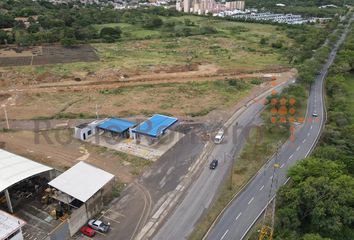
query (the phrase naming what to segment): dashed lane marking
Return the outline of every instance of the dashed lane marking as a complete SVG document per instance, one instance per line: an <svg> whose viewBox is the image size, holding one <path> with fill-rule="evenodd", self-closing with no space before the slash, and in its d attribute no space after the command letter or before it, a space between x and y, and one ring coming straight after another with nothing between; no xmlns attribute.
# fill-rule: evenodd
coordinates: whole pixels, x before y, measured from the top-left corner
<svg viewBox="0 0 354 240"><path fill-rule="evenodd" d="M235 220L239 220L238 219L242 214L242 212L241 212L236 216Z"/></svg>
<svg viewBox="0 0 354 240"><path fill-rule="evenodd" d="M258 190L261 191L262 191L264 187L264 185Z"/></svg>
<svg viewBox="0 0 354 240"><path fill-rule="evenodd" d="M253 197L249 200L248 205L250 205L254 199L254 197Z"/></svg>
<svg viewBox="0 0 354 240"><path fill-rule="evenodd" d="M227 229L220 239L221 240L223 240L228 232L229 232L229 229Z"/></svg>

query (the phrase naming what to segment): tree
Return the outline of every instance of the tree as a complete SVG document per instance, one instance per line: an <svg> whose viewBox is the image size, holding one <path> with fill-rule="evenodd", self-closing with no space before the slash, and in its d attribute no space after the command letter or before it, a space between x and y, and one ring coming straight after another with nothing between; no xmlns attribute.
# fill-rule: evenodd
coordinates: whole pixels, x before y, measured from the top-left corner
<svg viewBox="0 0 354 240"><path fill-rule="evenodd" d="M8 43L9 41L9 36L5 31L1 30L0 31L0 44Z"/></svg>
<svg viewBox="0 0 354 240"><path fill-rule="evenodd" d="M144 20L143 27L149 29L153 29L161 27L163 24L163 20L160 18L156 16L151 16L147 15Z"/></svg>
<svg viewBox="0 0 354 240"><path fill-rule="evenodd" d="M15 22L14 17L11 16L7 14L0 14L0 28L9 28L13 27Z"/></svg>
<svg viewBox="0 0 354 240"><path fill-rule="evenodd" d="M302 239L305 240L332 240L329 238L324 238L322 237L318 234L305 234Z"/></svg>
<svg viewBox="0 0 354 240"><path fill-rule="evenodd" d="M322 160L314 158L308 158L291 168L288 175L291 177L291 184L282 187L278 194L277 227L280 235L284 236L284 232L321 233L322 237L327 237L335 239L354 239L354 230L352 227L354 223L354 204L354 178L345 174L343 165L329 160Z"/></svg>
<svg viewBox="0 0 354 240"><path fill-rule="evenodd" d="M30 25L27 29L28 32L31 33L36 33L40 31L40 25L36 23L34 23Z"/></svg>
<svg viewBox="0 0 354 240"><path fill-rule="evenodd" d="M121 36L122 31L121 30L119 27L114 28L110 27L105 27L101 29L100 33L100 37L103 39L108 42L114 42L120 38Z"/></svg>
<svg viewBox="0 0 354 240"><path fill-rule="evenodd" d="M62 46L63 45L65 47L71 47L75 45L76 44L76 40L75 38L71 38L66 37L62 38L60 42Z"/></svg>

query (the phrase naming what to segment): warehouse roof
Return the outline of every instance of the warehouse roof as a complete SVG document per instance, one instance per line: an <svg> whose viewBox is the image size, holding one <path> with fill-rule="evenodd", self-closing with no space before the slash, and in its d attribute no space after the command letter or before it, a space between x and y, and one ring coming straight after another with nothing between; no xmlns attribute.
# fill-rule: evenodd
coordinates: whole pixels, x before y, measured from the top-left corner
<svg viewBox="0 0 354 240"><path fill-rule="evenodd" d="M141 123L134 129L133 128L133 132L140 134L147 135L151 137L159 137L162 133L163 135L164 131L178 121L178 119L176 118L158 114L156 114L152 116L152 117L145 121Z"/></svg>
<svg viewBox="0 0 354 240"><path fill-rule="evenodd" d="M52 168L46 166L15 154L8 152L4 150L0 149L0 192L4 190L21 181L33 176L47 171L52 170Z"/></svg>
<svg viewBox="0 0 354 240"><path fill-rule="evenodd" d="M85 202L90 198L110 181L115 177L111 174L103 170L81 161L51 181L49 185L83 202Z"/></svg>
<svg viewBox="0 0 354 240"><path fill-rule="evenodd" d="M135 126L136 124L136 123L121 119L117 118L109 118L98 125L98 128L105 130L112 131L110 132L122 133L126 131L130 128Z"/></svg>
<svg viewBox="0 0 354 240"><path fill-rule="evenodd" d="M5 239L15 232L21 227L25 225L25 222L22 220L5 212L0 210L0 239Z"/></svg>

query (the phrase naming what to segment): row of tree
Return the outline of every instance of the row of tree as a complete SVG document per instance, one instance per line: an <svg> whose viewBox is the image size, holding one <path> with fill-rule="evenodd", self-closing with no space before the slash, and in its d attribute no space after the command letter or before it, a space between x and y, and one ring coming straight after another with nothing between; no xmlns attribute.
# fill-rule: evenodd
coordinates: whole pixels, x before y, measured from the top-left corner
<svg viewBox="0 0 354 240"><path fill-rule="evenodd" d="M54 5L45 1L39 1L25 0L21 1L5 0L0 2L0 9L3 9L0 15L0 28L13 28L11 33L0 30L0 43L15 43L23 45L58 42L62 40L68 43L74 41L88 41L98 39L102 39L109 42L118 41L122 31L118 28L105 29L99 33L93 26L94 24L117 23L128 23L140 26L147 29L154 29L162 27L164 24L162 17L171 16L178 16L181 14L173 9L167 9L158 7L137 9L117 10L107 7L103 8L95 5L86 5L62 4ZM14 19L17 17L28 17L27 27L24 22ZM174 28L166 28L172 30Z"/></svg>

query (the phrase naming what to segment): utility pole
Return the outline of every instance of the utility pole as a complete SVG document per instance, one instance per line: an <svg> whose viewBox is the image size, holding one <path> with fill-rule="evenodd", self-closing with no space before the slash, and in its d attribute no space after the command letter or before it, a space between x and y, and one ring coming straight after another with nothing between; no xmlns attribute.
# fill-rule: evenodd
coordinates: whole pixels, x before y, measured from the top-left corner
<svg viewBox="0 0 354 240"><path fill-rule="evenodd" d="M95 107L96 111L96 119L99 119L98 110L98 106L97 103Z"/></svg>
<svg viewBox="0 0 354 240"><path fill-rule="evenodd" d="M9 124L8 117L6 109L6 105L4 103L2 106L4 110L5 118L7 126L7 129L10 129Z"/></svg>

